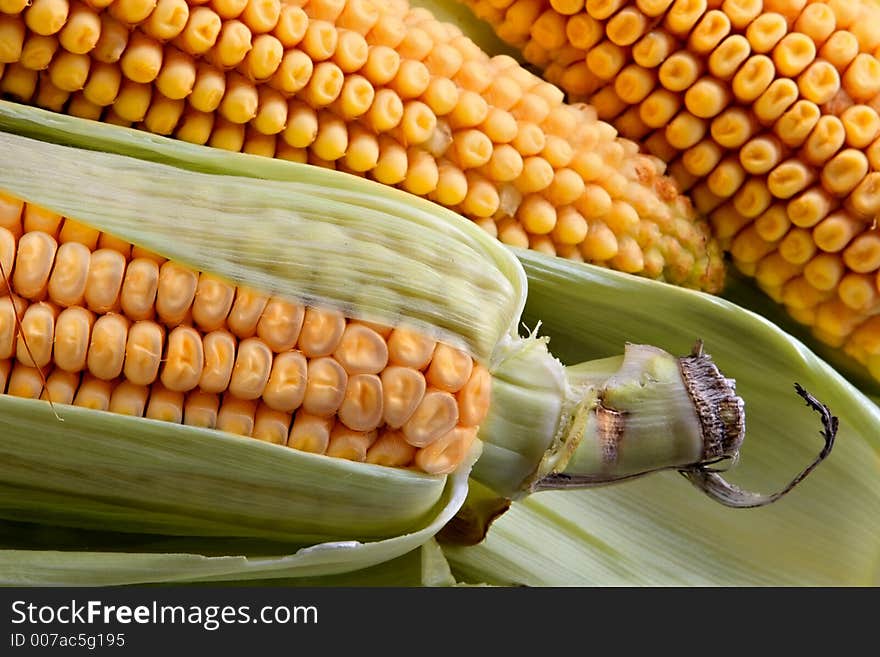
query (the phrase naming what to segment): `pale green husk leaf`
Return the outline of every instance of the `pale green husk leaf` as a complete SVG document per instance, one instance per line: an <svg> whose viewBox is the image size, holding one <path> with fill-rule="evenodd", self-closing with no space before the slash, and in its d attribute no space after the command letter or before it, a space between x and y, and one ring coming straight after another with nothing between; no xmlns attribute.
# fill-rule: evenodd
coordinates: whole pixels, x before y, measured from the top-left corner
<svg viewBox="0 0 880 657"><path fill-rule="evenodd" d="M215 431L57 404L54 410L45 402L1 395L0 404L0 517L38 522L151 533L263 538L305 545L329 540L382 538L423 528L445 503L446 477L432 477L401 469L379 467L316 455Z"/></svg>
<svg viewBox="0 0 880 657"><path fill-rule="evenodd" d="M374 585L390 577L376 575L394 567L394 560L429 543L433 537L454 515L466 498L468 473L480 449L475 449L467 463L448 477L437 514L417 530L380 540L361 542L354 540L331 541L300 548L275 542L239 541L222 538L196 538L98 533L38 526L16 527L20 535L0 535L0 585L33 586L100 586L149 583L273 580L292 578L305 585L318 585L323 578L343 574L335 583L349 585L357 584L360 575L350 573L367 568L377 567L365 576L365 584ZM446 585L452 582L447 566L430 546L421 564L417 582L410 571L399 585Z"/></svg>
<svg viewBox="0 0 880 657"><path fill-rule="evenodd" d="M727 509L704 497L675 473L664 473L598 490L538 493L517 504L494 524L486 541L477 547L445 547L456 576L467 581L543 585L873 585L880 581L880 409L805 346L763 318L719 298L589 266L567 263L530 252L517 252L529 276L530 293L524 321L534 326L539 320L553 352L567 362L612 356L622 341L648 342L673 353L687 353L696 338L702 338L723 373L737 380L737 391L745 398L747 432L740 463L727 475L738 483L767 493L779 488L811 460L822 444L818 419L792 391L795 380L832 408L842 424L833 454L791 494L769 507L749 510Z"/></svg>
<svg viewBox="0 0 880 657"><path fill-rule="evenodd" d="M113 584L122 575L130 577L138 563L150 564L165 575L178 576L187 566L185 553L201 550L208 556L222 555L222 548L233 554L273 554L282 552L283 547L277 544L178 538L77 530L52 526L0 521L0 563L5 563L4 551L33 549L35 545L55 546L56 552L38 551L36 557L53 564L64 552L71 556L72 563L79 559L78 551L114 553L115 563L124 566L113 573L99 578ZM457 584L442 549L432 537L424 543L400 556L369 566L333 574L272 577L271 572L256 580L209 579L186 583L195 586L224 586L237 585L331 587L409 587L424 586L443 587ZM59 578L59 586L88 585L95 577L91 574L87 579L73 567L52 568L51 575ZM35 584L42 584L44 578L40 575ZM137 550L141 553L125 554Z"/></svg>
<svg viewBox="0 0 880 657"><path fill-rule="evenodd" d="M522 271L510 253L475 225L433 203L371 181L311 166L226 152L0 101L0 128L20 134L0 133L0 149L14 166L0 168L0 189L47 207L190 266L222 276L234 282L318 304L338 306L350 315L390 322L404 320L427 331L440 332L445 340L468 347L478 358L489 360L497 343L514 332L524 302L525 283ZM228 174L221 181L200 171ZM77 150L61 146L52 141L76 145ZM133 155L122 161L114 154ZM250 178L265 179L257 185Z"/></svg>

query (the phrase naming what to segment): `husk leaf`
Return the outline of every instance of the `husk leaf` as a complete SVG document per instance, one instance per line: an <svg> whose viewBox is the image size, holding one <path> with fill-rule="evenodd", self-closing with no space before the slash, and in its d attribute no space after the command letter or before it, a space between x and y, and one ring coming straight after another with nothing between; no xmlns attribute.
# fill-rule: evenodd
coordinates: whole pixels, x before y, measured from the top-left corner
<svg viewBox="0 0 880 657"><path fill-rule="evenodd" d="M811 460L821 445L818 420L792 391L796 380L830 407L841 421L834 453L790 495L769 507L744 511L725 508L698 494L684 479L673 473L661 473L624 484L588 491L540 492L516 504L492 526L486 541L477 547L445 547L457 577L466 581L538 585L877 585L880 576L880 409L823 360L771 322L723 299L590 266L564 262L530 252L517 251L529 277L530 294L523 319L550 337L551 350L566 363L614 355L621 340L651 343L674 353L685 353L696 338L701 338L723 372L737 381L737 390L746 400L747 432L740 462L728 475L740 485L767 492L778 489Z"/></svg>

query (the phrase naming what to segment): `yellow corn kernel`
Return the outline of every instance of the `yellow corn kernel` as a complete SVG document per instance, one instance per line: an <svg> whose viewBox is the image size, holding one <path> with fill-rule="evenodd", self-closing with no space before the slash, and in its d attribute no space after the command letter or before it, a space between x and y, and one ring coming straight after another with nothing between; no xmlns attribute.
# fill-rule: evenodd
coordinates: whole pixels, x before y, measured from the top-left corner
<svg viewBox="0 0 880 657"><path fill-rule="evenodd" d="M465 456L476 437L476 431L471 428L457 427L431 444L417 451L415 457L415 464L426 472L433 474L443 474L452 472Z"/></svg>
<svg viewBox="0 0 880 657"><path fill-rule="evenodd" d="M364 432L372 431L380 426L383 416L383 396L382 383L378 375L361 373L349 375L344 396L338 411L339 420L351 430Z"/></svg>
<svg viewBox="0 0 880 657"><path fill-rule="evenodd" d="M869 220L880 212L880 172L874 171L870 171L858 184L854 190L850 193L845 202L845 207L856 216Z"/></svg>
<svg viewBox="0 0 880 657"><path fill-rule="evenodd" d="M854 217L845 211L838 211L829 215L816 226L813 232L813 237L818 247L824 251L831 253L842 251L852 239L863 229L864 225L862 221Z"/></svg>
<svg viewBox="0 0 880 657"><path fill-rule="evenodd" d="M278 20L271 33L282 43L284 48L291 48L297 45L303 37L308 26L309 18L301 7L294 4L283 4L280 10Z"/></svg>
<svg viewBox="0 0 880 657"><path fill-rule="evenodd" d="M172 40L182 33L189 19L190 8L186 0L158 0L155 8L145 22L140 25L140 29L153 38L163 42Z"/></svg>
<svg viewBox="0 0 880 657"><path fill-rule="evenodd" d="M874 274L849 272L840 280L837 290L838 297L848 307L853 310L863 312L869 312L875 309L880 301L880 292L877 287Z"/></svg>
<svg viewBox="0 0 880 657"><path fill-rule="evenodd" d="M402 431L407 442L416 447L426 447L454 428L458 420L458 409L455 397L448 392L428 389L413 413L410 417L402 426Z"/></svg>
<svg viewBox="0 0 880 657"><path fill-rule="evenodd" d="M332 310L324 310L311 307L305 310L302 325L297 342L297 347L308 357L315 358L330 355L335 351L341 340L346 326L345 320L340 312Z"/></svg>
<svg viewBox="0 0 880 657"><path fill-rule="evenodd" d="M285 52L275 72L269 79L269 84L280 92L288 94L295 94L306 86L311 78L314 71L314 65L311 59L303 51L296 49L290 49Z"/></svg>
<svg viewBox="0 0 880 657"><path fill-rule="evenodd" d="M367 450L365 462L392 467L403 467L411 464L417 449L408 444L400 431L384 430Z"/></svg>
<svg viewBox="0 0 880 657"><path fill-rule="evenodd" d="M473 366L473 361L467 353L444 344L440 343L435 348L430 365L425 374L426 383L434 388L454 393L462 389L470 378Z"/></svg>
<svg viewBox="0 0 880 657"><path fill-rule="evenodd" d="M55 331L55 321L59 311L58 307L53 304L45 302L38 302L29 306L21 317L16 344L16 359L26 367L43 368L51 363Z"/></svg>
<svg viewBox="0 0 880 657"><path fill-rule="evenodd" d="M189 17L184 28L172 42L182 50L194 56L203 55L209 51L215 44L222 28L222 21L219 15L210 8L203 6L190 7Z"/></svg>
<svg viewBox="0 0 880 657"><path fill-rule="evenodd" d="M61 50L56 54L48 68L49 79L53 85L62 91L69 92L79 91L85 86L88 76L91 62L89 56L84 54L76 54Z"/></svg>
<svg viewBox="0 0 880 657"><path fill-rule="evenodd" d="M805 189L814 181L815 177L814 171L798 159L789 159L776 166L769 174L767 180L768 187L775 197L782 199L788 199Z"/></svg>
<svg viewBox="0 0 880 657"><path fill-rule="evenodd" d="M775 69L773 62L770 58L764 55L753 55L746 60L734 76L731 83L734 96L741 102L749 103L755 101L769 86L774 79Z"/></svg>
<svg viewBox="0 0 880 657"><path fill-rule="evenodd" d="M299 408L302 404L306 394L308 375L308 362L301 352L295 351L286 351L275 356L269 378L263 391L262 397L267 406L278 411L291 412Z"/></svg>
<svg viewBox="0 0 880 657"><path fill-rule="evenodd" d="M685 105L692 114L701 118L712 118L721 112L731 100L731 94L727 85L711 78L702 78L689 87L684 96Z"/></svg>
<svg viewBox="0 0 880 657"><path fill-rule="evenodd" d="M22 44L20 52L17 58L18 63L22 66L33 71L39 71L47 69L59 46L58 38L54 35L46 36L30 33L25 38Z"/></svg>
<svg viewBox="0 0 880 657"><path fill-rule="evenodd" d="M247 4L247 0L210 0L211 7L222 19L228 19L237 18L244 10Z"/></svg>
<svg viewBox="0 0 880 657"><path fill-rule="evenodd" d="M58 34L60 45L69 52L80 54L89 53L97 44L101 31L101 22L97 13L86 5L78 2L71 5L67 20L64 26Z"/></svg>
<svg viewBox="0 0 880 657"><path fill-rule="evenodd" d="M880 62L872 55L865 53L860 53L851 62L841 77L841 84L851 98L857 102L867 101L875 97L880 91Z"/></svg>
<svg viewBox="0 0 880 657"><path fill-rule="evenodd" d="M344 74L338 66L331 62L321 62L315 65L311 77L302 91L302 98L313 107L319 107L331 104L340 94L344 81Z"/></svg>
<svg viewBox="0 0 880 657"><path fill-rule="evenodd" d="M143 417L145 414L150 393L150 388L144 385L137 385L127 381L123 381L113 388L110 397L108 407L108 412L139 417Z"/></svg>
<svg viewBox="0 0 880 657"><path fill-rule="evenodd" d="M153 97L150 107L144 118L143 125L145 129L155 134L166 135L173 133L185 109L185 102L181 99L174 99L168 98L157 92Z"/></svg>
<svg viewBox="0 0 880 657"><path fill-rule="evenodd" d="M680 111L666 126L664 133L666 138L671 145L679 150L683 150L692 146L699 142L705 136L707 129L707 122L687 111Z"/></svg>
<svg viewBox="0 0 880 657"><path fill-rule="evenodd" d="M305 327L306 310L300 304L294 303L279 297L272 297L264 304L259 320L256 325L256 334L274 352L282 352L293 348L298 342L302 336L301 330ZM314 321L314 316L309 316L308 330L315 330Z"/></svg>
<svg viewBox="0 0 880 657"><path fill-rule="evenodd" d="M70 8L68 0L34 0L24 12L24 19L28 29L36 34L46 36L57 34L64 26L68 18Z"/></svg>
<svg viewBox="0 0 880 657"><path fill-rule="evenodd" d="M842 72L855 57L859 52L859 45L857 37L850 32L842 30L837 30L831 34L819 50L819 56L823 59L828 62L838 71Z"/></svg>
<svg viewBox="0 0 880 657"><path fill-rule="evenodd" d="M245 124L256 116L259 105L259 98L256 86L248 79L238 73L229 73L226 78L225 91L218 107L218 113L226 120L236 124Z"/></svg>
<svg viewBox="0 0 880 657"><path fill-rule="evenodd" d="M309 452L322 454L326 452L333 423L332 418L319 417L300 411L295 415L289 435L287 444L289 447Z"/></svg>
<svg viewBox="0 0 880 657"><path fill-rule="evenodd" d="M811 227L815 225L830 213L836 206L836 201L830 194L820 186L815 186L794 197L786 206L786 211L790 220L796 225L802 227Z"/></svg>
<svg viewBox="0 0 880 657"><path fill-rule="evenodd" d="M14 396L35 399L41 395L43 388L43 380L42 373L38 368L28 367L19 363L15 363L12 368L11 372L8 376L8 385L6 394Z"/></svg>
<svg viewBox="0 0 880 657"><path fill-rule="evenodd" d="M792 32L782 38L773 51L772 58L777 71L783 76L794 77L804 70L816 58L816 47L814 41L806 35L799 32Z"/></svg>
<svg viewBox="0 0 880 657"><path fill-rule="evenodd" d="M856 149L848 148L838 153L828 161L822 169L821 177L822 185L832 193L841 196L849 194L867 174L869 169L868 160L864 153Z"/></svg>
<svg viewBox="0 0 880 657"><path fill-rule="evenodd" d="M251 434L252 438L279 445L284 445L287 443L291 421L291 414L284 412L275 410L270 408L264 404L258 404L255 412L253 428Z"/></svg>
<svg viewBox="0 0 880 657"><path fill-rule="evenodd" d="M731 79L745 60L749 57L753 50L751 45L747 39L741 35L735 34L724 39L712 52L708 59L708 71L715 77L721 80Z"/></svg>
<svg viewBox="0 0 880 657"><path fill-rule="evenodd" d="M788 262L797 265L805 265L815 254L817 249L808 230L797 227L792 227L785 237L780 241L778 250L780 255Z"/></svg>
<svg viewBox="0 0 880 657"><path fill-rule="evenodd" d="M91 331L91 338L88 349L86 364L90 373L99 379L109 381L119 376L123 369L129 322L124 316L117 314L106 314L97 317Z"/></svg>
<svg viewBox="0 0 880 657"><path fill-rule="evenodd" d="M252 48L252 34L249 28L239 20L230 20L223 23L215 43L206 56L209 61L218 67L226 69L235 67L242 62Z"/></svg>
<svg viewBox="0 0 880 657"><path fill-rule="evenodd" d="M253 40L251 50L247 53L238 70L248 78L255 81L265 81L270 79L280 67L284 54L284 48L280 40L271 34L259 34Z"/></svg>
<svg viewBox="0 0 880 657"><path fill-rule="evenodd" d="M804 269L804 275L807 280L814 288L825 291L831 291L835 289L846 272L845 266L842 260L838 255L829 253L819 252L806 265Z"/></svg>
<svg viewBox="0 0 880 657"><path fill-rule="evenodd" d="M130 25L135 25L147 19L156 6L158 0L115 0L108 8L108 10L112 16L121 22Z"/></svg>
<svg viewBox="0 0 880 657"><path fill-rule="evenodd" d="M696 81L703 69L703 63L694 55L684 51L680 51L671 55L663 62L657 72L659 82L667 89L674 92L684 91ZM631 101L621 96L626 102L640 102L638 101Z"/></svg>
<svg viewBox="0 0 880 657"><path fill-rule="evenodd" d="M12 15L16 15L25 10L30 3L26 0L0 0L0 12Z"/></svg>
<svg viewBox="0 0 880 657"><path fill-rule="evenodd" d="M786 152L781 141L773 135L765 135L753 138L743 145L739 153L739 160L745 170L753 174L764 174L774 169L781 161Z"/></svg>
<svg viewBox="0 0 880 657"><path fill-rule="evenodd" d="M149 108L152 97L152 90L150 85L140 84L124 79L121 83L115 100L112 106L117 115L128 122L139 122L144 118Z"/></svg>
<svg viewBox="0 0 880 657"><path fill-rule="evenodd" d="M249 0L244 10L240 16L244 23L256 34L266 33L272 31L277 25L281 12L282 3L278 0Z"/></svg>
<svg viewBox="0 0 880 657"><path fill-rule="evenodd" d="M875 227L861 233L850 242L843 251L843 259L848 268L854 272L861 273L867 273L876 272L880 267L880 232Z"/></svg>
<svg viewBox="0 0 880 657"><path fill-rule="evenodd" d="M36 231L41 231L57 239L59 230L62 220L62 216L53 211L43 207L32 204L26 204L22 216L22 225L25 232Z"/></svg>
<svg viewBox="0 0 880 657"><path fill-rule="evenodd" d="M788 31L787 21L784 15L773 11L768 11L755 18L747 27L745 34L753 50L757 53L764 54L770 52L785 35Z"/></svg>
<svg viewBox="0 0 880 657"><path fill-rule="evenodd" d="M9 296L0 297L0 356L4 359L9 359L15 355L17 348L18 317L27 309L27 302L23 299L15 295Z"/></svg>
<svg viewBox="0 0 880 657"><path fill-rule="evenodd" d="M152 386L144 417L165 422L179 423L183 422L185 394L181 392L169 390L158 383Z"/></svg>
<svg viewBox="0 0 880 657"><path fill-rule="evenodd" d="M59 370L54 370L46 378L45 385L40 395L40 399L48 401L54 404L72 404L79 382L79 375ZM111 412L117 412L112 410L113 406L111 396Z"/></svg>
<svg viewBox="0 0 880 657"><path fill-rule="evenodd" d="M82 371L86 368L92 328L96 319L93 313L80 306L72 306L61 311L56 320L55 331L55 342L53 356L55 365L62 370L74 373Z"/></svg>
<svg viewBox="0 0 880 657"><path fill-rule="evenodd" d="M814 3L806 6L794 23L794 28L797 32L807 35L815 44L822 44L834 32L836 25L836 21L833 10L827 5L819 3Z"/></svg>
<svg viewBox="0 0 880 657"><path fill-rule="evenodd" d="M12 282L17 294L27 299L36 300L42 299L46 292L50 273L57 249L57 242L49 235L41 231L33 231L25 234L18 241L18 247L16 257L16 265L12 275Z"/></svg>

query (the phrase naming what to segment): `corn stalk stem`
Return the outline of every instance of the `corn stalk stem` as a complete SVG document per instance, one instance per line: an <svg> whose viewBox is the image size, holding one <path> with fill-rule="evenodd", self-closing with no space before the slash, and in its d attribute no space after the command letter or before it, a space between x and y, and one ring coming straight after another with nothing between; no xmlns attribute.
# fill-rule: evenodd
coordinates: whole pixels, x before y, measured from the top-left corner
<svg viewBox="0 0 880 657"><path fill-rule="evenodd" d="M690 355L679 358L653 346L628 344L623 356L588 362L565 368L548 354L543 342L533 340L525 349L501 362L496 373L499 382L492 392L502 398L521 395L517 404L505 398L502 408L520 408L524 414L513 424L490 420L481 436L490 444L474 473L477 479L505 497L515 498L538 491L594 487L625 481L656 471L676 469L713 499L728 506L741 508L768 505L788 493L830 453L838 423L827 408L798 385L796 390L822 418L825 446L816 459L785 487L770 495L745 491L724 480L718 473L736 463L745 435L745 406L736 394L734 381L723 376L698 341ZM523 444L547 446L537 466L518 482L510 478L510 453ZM509 367L521 367L519 383L529 388L544 407L544 415L527 403L525 391L516 389L517 379L510 379ZM557 414L553 439L545 437L551 422L547 408ZM517 453L523 458L534 458L534 451ZM508 464L507 469L492 466L495 461ZM532 440L523 439L521 432L531 432Z"/></svg>

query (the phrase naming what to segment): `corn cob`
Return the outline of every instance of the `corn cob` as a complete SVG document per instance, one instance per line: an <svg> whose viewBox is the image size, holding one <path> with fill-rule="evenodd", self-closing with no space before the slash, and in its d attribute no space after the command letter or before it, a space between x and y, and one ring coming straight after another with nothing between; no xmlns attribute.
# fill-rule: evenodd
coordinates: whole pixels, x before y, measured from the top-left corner
<svg viewBox="0 0 880 657"><path fill-rule="evenodd" d="M880 380L880 338L876 316L880 313L880 234L875 223L880 209L880 60L880 41L873 26L880 17L880 7L864 0L778 0L625 2L544 0L464 0L479 15L492 22L498 35L516 48L574 99L593 102L600 118L611 122L626 137L641 141L646 149L668 162L670 173L691 196L698 211L708 214L714 232L737 266L825 344L844 349Z"/></svg>
<svg viewBox="0 0 880 657"><path fill-rule="evenodd" d="M412 9L403 1L373 4L372 0L287 2L278 0L201 4L171 0L137 3L115 2L104 8L58 0L46 0L3 18L9 45L0 62L7 62L0 89L9 98L86 118L124 124L195 143L333 168L370 178L428 198L466 216L505 243L712 291L720 290L724 267L707 227L670 182L658 160L641 154L588 107L564 105L561 91L526 71L510 57L486 55L455 26L437 21L425 9Z"/></svg>

